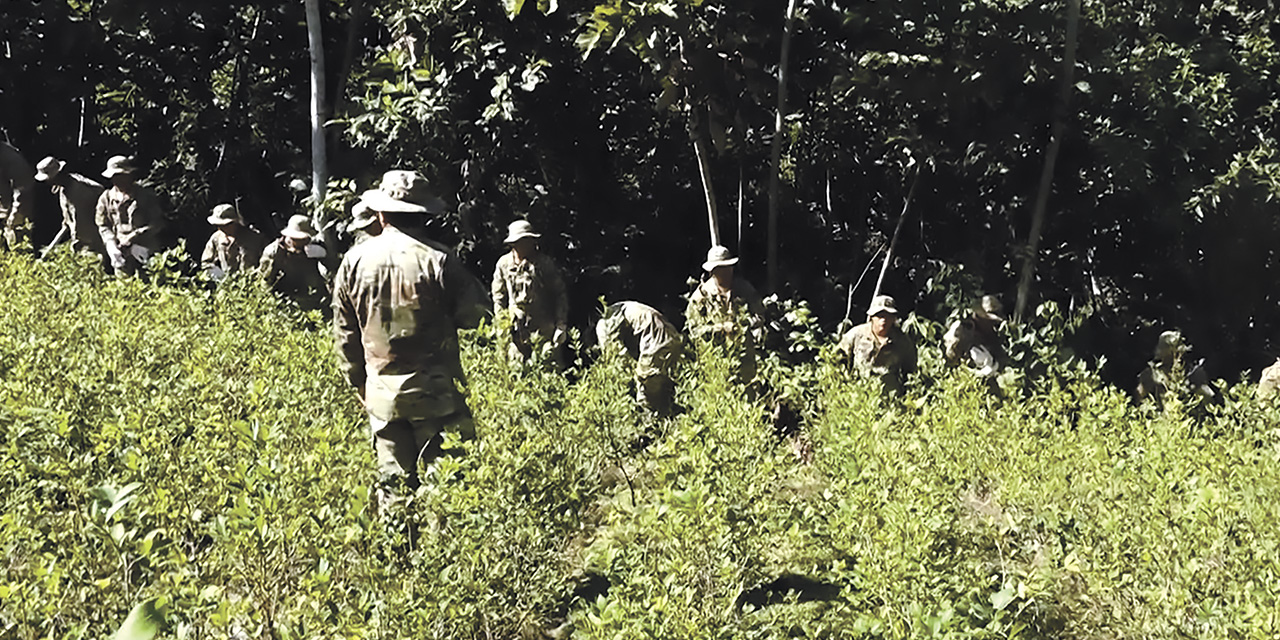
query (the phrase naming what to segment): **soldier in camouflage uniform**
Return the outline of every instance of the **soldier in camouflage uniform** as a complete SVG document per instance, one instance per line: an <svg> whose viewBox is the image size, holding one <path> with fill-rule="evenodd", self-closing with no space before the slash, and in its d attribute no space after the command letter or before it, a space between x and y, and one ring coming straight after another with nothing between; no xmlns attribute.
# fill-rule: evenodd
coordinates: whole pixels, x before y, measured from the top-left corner
<svg viewBox="0 0 1280 640"><path fill-rule="evenodd" d="M64 170L65 163L53 157L46 157L37 166L35 180L48 184L52 192L58 196L63 218L63 225L57 236L70 235L73 250L94 254L105 261L107 255L95 220L97 203L105 189L103 185L80 174ZM52 244L45 249L46 253L53 248Z"/></svg>
<svg viewBox="0 0 1280 640"><path fill-rule="evenodd" d="M14 250L27 247L30 225L30 217L33 204L31 189L34 184L34 171L31 166L16 148L4 141L0 141L0 226L2 226L2 245Z"/></svg>
<svg viewBox="0 0 1280 640"><path fill-rule="evenodd" d="M1166 394L1173 390L1178 390L1192 394L1195 403L1199 404L1214 398L1216 394L1203 367L1203 360L1186 367L1184 357L1190 350L1179 331L1165 331L1160 335L1154 353L1154 359L1140 375L1136 398L1140 401L1151 398L1161 405Z"/></svg>
<svg viewBox="0 0 1280 640"><path fill-rule="evenodd" d="M679 332L659 311L647 305L632 301L624 301L609 306L596 326L597 339L602 349L619 348L636 360L635 374L636 396L638 402L660 418L670 415L674 399L674 373L683 349Z"/></svg>
<svg viewBox="0 0 1280 640"><path fill-rule="evenodd" d="M898 313L895 300L886 294L874 297L868 312L868 321L851 329L841 337L838 347L848 365L861 376L878 378L887 392L899 393L903 391L906 376L917 369L917 351L913 342L897 326Z"/></svg>
<svg viewBox="0 0 1280 640"><path fill-rule="evenodd" d="M248 227L236 208L228 203L215 206L207 221L217 228L207 242L202 253L201 262L202 269L215 281L220 281L233 273L249 270L258 266L266 242L264 236L254 229Z"/></svg>
<svg viewBox="0 0 1280 640"><path fill-rule="evenodd" d="M333 299L336 344L346 376L359 395L368 413L379 469L385 481L403 480L411 489L419 486L418 462L429 463L442 454L443 434L449 430L468 440L476 435L472 415L458 386L464 382L456 329L474 327L486 310L484 301L468 296L470 276L452 254L434 248L422 237L425 215L439 211L429 205L435 201L416 172L392 171L385 174L379 189L362 194L362 200L379 216L383 232L348 251L336 274Z"/></svg>
<svg viewBox="0 0 1280 640"><path fill-rule="evenodd" d="M946 362L951 365L963 365L981 377L988 378L994 376L1007 361L1007 356L999 330L1003 323L1003 306L996 296L985 295L967 316L952 323L944 337L944 354Z"/></svg>
<svg viewBox="0 0 1280 640"><path fill-rule="evenodd" d="M371 211L365 201L359 201L352 207L352 220L347 226L347 231L353 238L352 246L356 246L380 234L382 229L375 212Z"/></svg>
<svg viewBox="0 0 1280 640"><path fill-rule="evenodd" d="M165 219L158 196L151 190L136 182L137 169L132 158L113 155L102 175L112 182L112 187L102 193L96 205L95 220L111 265L119 275L135 275L161 247L161 233L165 224Z"/></svg>
<svg viewBox="0 0 1280 640"><path fill-rule="evenodd" d="M281 232L281 236L272 242L263 250L258 268L274 290L293 299L304 309L316 309L321 308L328 289L322 270L322 261L328 256L324 246L311 241L316 232L309 217L304 215L293 215L285 228Z"/></svg>
<svg viewBox="0 0 1280 640"><path fill-rule="evenodd" d="M735 278L734 267L738 261L726 247L716 245L710 249L702 266L709 275L690 295L685 313L685 328L691 337L711 341L720 347L730 349L740 354L737 370L739 381L745 384L754 381L756 374L756 346L764 337L764 308L761 298L753 286L743 278Z"/></svg>
<svg viewBox="0 0 1280 640"><path fill-rule="evenodd" d="M1263 370L1257 391L1257 398L1261 401L1268 401L1274 399L1280 391L1280 357L1276 362Z"/></svg>
<svg viewBox="0 0 1280 640"><path fill-rule="evenodd" d="M490 290L493 301L495 316L508 315L511 325L509 359L514 364L522 365L535 356L535 350L541 351L538 355L558 368L560 364L560 350L567 336L568 298L564 281L559 269L551 259L539 250L538 239L542 236L535 232L531 224L523 219L511 223L505 242L512 249L497 261Z"/></svg>

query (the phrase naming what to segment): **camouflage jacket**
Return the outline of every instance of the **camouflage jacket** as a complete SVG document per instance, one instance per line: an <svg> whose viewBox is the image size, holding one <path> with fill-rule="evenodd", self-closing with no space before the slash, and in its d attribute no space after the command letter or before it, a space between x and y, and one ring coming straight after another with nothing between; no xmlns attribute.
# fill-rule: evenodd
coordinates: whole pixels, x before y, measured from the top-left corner
<svg viewBox="0 0 1280 640"><path fill-rule="evenodd" d="M384 420L443 417L467 408L456 384L464 380L456 329L474 327L485 311L482 302L468 295L470 276L454 257L394 228L387 228L383 233L349 250L336 274L333 298L335 340L344 372L352 385L364 390L366 407L371 415Z"/></svg>
<svg viewBox="0 0 1280 640"><path fill-rule="evenodd" d="M916 370L917 362L917 351L913 342L897 327L893 328L886 338L882 340L875 336L869 322L853 327L841 337L838 348L847 363L861 375L877 377L883 381L887 389L896 391L901 389L906 375Z"/></svg>
<svg viewBox="0 0 1280 640"><path fill-rule="evenodd" d="M992 375L1007 363L1008 357L1002 343L1002 338L991 323L970 316L953 322L944 336L944 356L948 364L956 365L963 364L976 370L985 375ZM990 358L990 362L979 361L983 356L979 353L975 353L975 348L984 351Z"/></svg>
<svg viewBox="0 0 1280 640"><path fill-rule="evenodd" d="M1211 399L1216 395L1209 378L1201 362L1192 364L1186 369L1181 381L1175 381L1173 362L1152 361L1139 376L1137 396L1140 401L1147 398L1154 398L1158 404L1171 389L1180 389L1185 392L1189 392L1200 401Z"/></svg>
<svg viewBox="0 0 1280 640"><path fill-rule="evenodd" d="M205 271L220 272L219 277L240 271L252 269L258 266L264 249L265 237L256 230L242 226L235 236L229 236L220 229L215 230L207 242L202 253L201 266Z"/></svg>
<svg viewBox="0 0 1280 640"><path fill-rule="evenodd" d="M508 252L498 260L492 279L491 290L495 315L505 310L509 311L516 327L549 334L556 328L567 324L568 308L568 297L564 281L560 271L550 257L540 253L526 260L518 262L513 252Z"/></svg>
<svg viewBox="0 0 1280 640"><path fill-rule="evenodd" d="M742 330L751 345L762 336L764 309L761 298L750 282L736 277L729 291L721 291L713 278L708 278L691 294L685 312L685 328L691 336L698 338L729 335ZM748 327L740 327L740 314L745 314Z"/></svg>
<svg viewBox="0 0 1280 640"><path fill-rule="evenodd" d="M64 173L56 178L58 183L52 184L50 189L58 196L63 216L63 222L73 239L73 247L78 250L88 250L101 254L103 250L103 241L96 223L96 206L105 188L100 183L76 173Z"/></svg>
<svg viewBox="0 0 1280 640"><path fill-rule="evenodd" d="M1257 398L1260 400L1266 400L1277 397L1278 392L1280 392L1280 359L1276 362L1263 370L1257 391Z"/></svg>
<svg viewBox="0 0 1280 640"><path fill-rule="evenodd" d="M104 243L113 247L123 247L127 245L135 245L155 251L160 249L160 235L165 223L165 218L158 198L152 190L135 184L127 194L115 187L103 191L96 204L95 221Z"/></svg>
<svg viewBox="0 0 1280 640"><path fill-rule="evenodd" d="M277 238L262 251L259 268L266 280L278 292L294 296L312 294L327 291L327 284L321 270L320 258L309 257L305 252L290 251L283 246L284 238Z"/></svg>
<svg viewBox="0 0 1280 640"><path fill-rule="evenodd" d="M637 373L642 376L669 373L683 348L680 334L672 324L657 310L647 305L633 301L626 301L611 305L606 315L597 326L597 338L602 345L609 343L619 344L631 357L637 359Z"/></svg>

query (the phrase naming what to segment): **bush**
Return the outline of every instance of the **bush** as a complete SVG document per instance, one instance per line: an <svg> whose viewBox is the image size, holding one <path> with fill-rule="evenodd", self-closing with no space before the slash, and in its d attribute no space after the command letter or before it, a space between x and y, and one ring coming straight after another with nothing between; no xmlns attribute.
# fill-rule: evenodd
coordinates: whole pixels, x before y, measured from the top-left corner
<svg viewBox="0 0 1280 640"><path fill-rule="evenodd" d="M751 400L731 380L732 363L702 345L678 382L682 415L667 421L647 420L633 404L629 362L607 355L581 370L575 383L541 371L516 378L484 328L464 335L464 357L480 438L433 468L430 486L403 507L378 515L371 499L373 457L363 412L335 368L330 333L311 316L282 307L259 282L235 278L212 292L108 278L65 254L49 264L0 254L0 421L0 485L5 491L1 522L0 637L103 638L127 618L154 622L174 637L726 638L991 637L1064 638L1271 638L1277 633L1280 416L1253 403L1239 384L1202 420L1190 420L1175 402L1163 414L1137 408L1081 365L1033 344L1041 373L1019 393L1002 397L962 372L943 372L933 357L907 397L888 400L823 357L766 359L764 371L780 394L799 398L813 463L804 463L770 429L768 399ZM793 352L825 351L801 308L791 309Z"/></svg>

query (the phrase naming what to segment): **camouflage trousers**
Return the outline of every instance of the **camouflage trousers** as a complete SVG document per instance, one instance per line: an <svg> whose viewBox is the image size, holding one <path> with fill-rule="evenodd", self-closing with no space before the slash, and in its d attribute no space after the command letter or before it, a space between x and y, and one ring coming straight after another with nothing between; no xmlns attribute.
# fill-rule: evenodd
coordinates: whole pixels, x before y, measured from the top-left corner
<svg viewBox="0 0 1280 640"><path fill-rule="evenodd" d="M449 431L456 432L466 441L475 438L475 426L469 409L442 417L432 418L383 420L370 414L370 430L375 450L378 470L383 483L403 482L410 489L416 490L421 484L419 465L428 466L443 454L444 434Z"/></svg>
<svg viewBox="0 0 1280 640"><path fill-rule="evenodd" d="M637 362L635 375L636 385L636 401L659 417L665 417L671 414L674 403L674 384L673 377L679 354L674 348L653 354L642 355Z"/></svg>

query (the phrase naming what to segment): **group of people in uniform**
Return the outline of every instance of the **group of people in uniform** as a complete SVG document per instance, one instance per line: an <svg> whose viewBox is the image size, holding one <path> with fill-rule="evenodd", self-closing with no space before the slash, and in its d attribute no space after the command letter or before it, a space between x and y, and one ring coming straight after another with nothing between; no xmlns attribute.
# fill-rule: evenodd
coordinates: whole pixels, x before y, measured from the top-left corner
<svg viewBox="0 0 1280 640"><path fill-rule="evenodd" d="M527 219L511 222L487 292L449 249L425 236L425 222L446 209L417 172L386 171L378 187L363 193L354 205L348 229L354 241L339 263L330 256L309 216L295 215L272 241L246 224L234 205L218 204L206 220L216 229L201 252L201 268L216 282L238 272L257 270L280 292L311 308L331 304L336 346L344 373L366 410L379 468L385 479L419 486L418 467L443 454L446 431L470 439L476 431L461 388L464 379L457 330L476 326L489 314L508 340L507 357L513 366L563 367L569 309L565 279L553 259L539 249L540 235ZM58 158L45 158L29 174L19 153L0 142L0 203L5 243L12 248L25 241L30 219L28 190L37 182L47 184L58 195L64 219L58 238L69 237L75 249L99 254L107 266L122 274L137 274L158 251L165 218L155 193L137 182L138 166L127 156L112 156L101 175L111 186L72 172ZM766 335L765 308L753 285L734 273L738 260L724 246L713 246L702 265L706 276L688 297L683 326L687 334L734 355L737 379L749 387L757 377L757 355ZM676 371L686 348L680 331L655 307L629 300L610 303L594 326L599 347L628 355L634 361L635 398L651 415L664 417L673 413ZM888 393L901 393L918 362L916 344L898 325L900 312L893 296L875 295L865 321L842 334L836 348L843 362L858 375L879 380ZM1000 332L1005 319L999 298L984 295L974 307L949 325L943 340L944 360L989 380L1010 363ZM1159 400L1178 384L1201 396L1214 394L1201 366L1184 366L1187 349L1179 333L1167 332L1160 337L1152 364L1140 377L1138 396ZM1280 362L1264 371L1259 397L1274 397L1280 384Z"/></svg>

